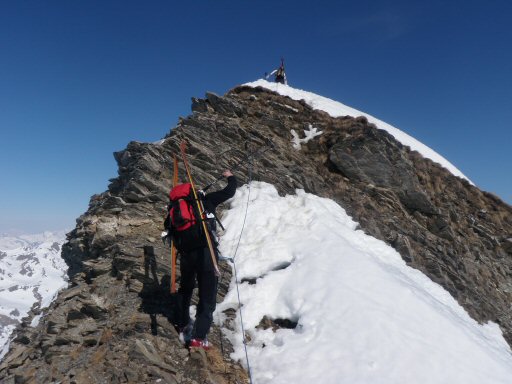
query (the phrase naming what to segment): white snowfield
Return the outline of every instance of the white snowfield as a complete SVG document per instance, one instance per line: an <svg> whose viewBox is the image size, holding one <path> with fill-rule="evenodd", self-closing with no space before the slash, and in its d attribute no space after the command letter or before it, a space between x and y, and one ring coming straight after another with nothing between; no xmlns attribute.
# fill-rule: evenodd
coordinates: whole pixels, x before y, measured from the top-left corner
<svg viewBox="0 0 512 384"><path fill-rule="evenodd" d="M383 129L389 133L398 141L403 144L420 153L423 157L428 158L444 167L456 176L466 179L473 184L465 175L452 164L442 156L430 148L399 129L368 114L357 110L334 100L305 91L293 88L287 85L267 81L263 79L244 84L245 86L265 88L296 100L303 100L314 109L321 110L326 112L333 117L348 116L358 117L359 116L365 116L369 122L375 124L379 129Z"/></svg>
<svg viewBox="0 0 512 384"><path fill-rule="evenodd" d="M56 296L59 290L67 286L67 266L61 256L61 247L65 239L64 231L56 233L46 232L39 235L28 235L15 237L5 236L0 236L0 359L8 351L9 339L15 327L28 313L34 305L43 308L49 306ZM37 326L40 317L36 317L30 325Z"/></svg>
<svg viewBox="0 0 512 384"><path fill-rule="evenodd" d="M408 267L397 252L383 242L356 230L357 225L338 204L333 201L297 190L296 195L280 197L273 185L253 181L250 191L247 185L239 188L222 220L227 229L221 240L220 248L223 254L233 256L240 235L249 193L247 220L235 259L239 280L256 278L256 284L240 283L240 291L245 329L250 338L247 344L249 359L255 384L309 384L313 383L332 384L510 384L512 380L512 353L497 324L480 325L441 287L417 270ZM246 364L238 311L234 332L224 329L235 348L232 357ZM215 318L220 324L225 320L224 309L239 309L234 279L229 292L217 309ZM298 323L295 329L256 329L265 316L272 319L289 319Z"/></svg>

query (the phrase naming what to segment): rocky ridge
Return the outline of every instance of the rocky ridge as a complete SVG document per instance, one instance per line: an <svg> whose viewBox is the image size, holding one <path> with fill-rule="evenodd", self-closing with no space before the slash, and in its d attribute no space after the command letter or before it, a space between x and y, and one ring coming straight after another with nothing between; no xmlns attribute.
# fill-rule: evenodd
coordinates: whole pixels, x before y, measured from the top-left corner
<svg viewBox="0 0 512 384"><path fill-rule="evenodd" d="M512 311L509 306L512 293L512 208L493 195L482 191L399 143L388 133L378 129L363 117L332 117L307 105L261 88L242 87L234 89L224 96L207 93L206 99L192 99L192 115L182 119L161 142L152 144L131 142L125 150L115 153L119 174L104 193L92 197L88 211L79 218L63 249L63 256L70 267L71 287L61 293L37 328L31 328L25 323L18 328L17 336L0 367L0 381L8 383L54 382L71 383L154 383L241 383L247 379L243 368L228 359L229 346L216 327L212 333L213 350L208 356L210 365L190 358L180 344L172 323L174 298L169 294L169 251L159 240L170 181L170 163L182 140L188 141L193 174L198 184L205 185L214 180L224 168L229 168L271 140L275 148L253 163L252 178L275 184L280 193L293 193L296 188L336 200L357 221L365 232L390 244L398 250L406 262L446 288L476 320L498 322L507 340L512 343ZM295 151L291 144L291 129L299 132L311 125L324 133ZM228 266L224 264L219 296L226 292L230 277ZM243 164L234 172L244 183L248 178L248 164Z"/></svg>

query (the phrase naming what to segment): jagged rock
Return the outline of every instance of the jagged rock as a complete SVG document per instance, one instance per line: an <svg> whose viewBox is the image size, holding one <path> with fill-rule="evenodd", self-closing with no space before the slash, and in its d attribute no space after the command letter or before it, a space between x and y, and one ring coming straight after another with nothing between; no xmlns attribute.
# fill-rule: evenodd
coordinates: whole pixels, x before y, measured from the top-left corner
<svg viewBox="0 0 512 384"><path fill-rule="evenodd" d="M72 298L78 296L84 291L88 288L85 286L80 285L78 286L72 287L65 290L59 295L59 301L63 302Z"/></svg>
<svg viewBox="0 0 512 384"><path fill-rule="evenodd" d="M191 108L193 112L208 112L209 108L208 109L208 104L205 99L200 99L193 97L192 98L192 106Z"/></svg>
<svg viewBox="0 0 512 384"><path fill-rule="evenodd" d="M244 109L238 102L228 98L222 97L210 92L206 93L207 100L214 110L219 113L227 116L236 117L241 117L244 113Z"/></svg>
<svg viewBox="0 0 512 384"><path fill-rule="evenodd" d="M11 348L11 352L9 356L5 359L0 366L0 372L8 368L15 368L21 365L25 360L28 357L26 353L28 349L24 346L20 345L17 345Z"/></svg>
<svg viewBox="0 0 512 384"><path fill-rule="evenodd" d="M100 259L102 260L96 259L98 260L88 260L83 263L84 272L87 274L88 278L94 278L112 272L112 261L107 259Z"/></svg>
<svg viewBox="0 0 512 384"><path fill-rule="evenodd" d="M142 293L144 289L144 285L141 281L133 279L130 279L129 286L130 293L131 292L138 293Z"/></svg>
<svg viewBox="0 0 512 384"><path fill-rule="evenodd" d="M94 337L86 337L84 338L83 339L83 345L87 347L89 347L96 346L98 343L98 339Z"/></svg>
<svg viewBox="0 0 512 384"><path fill-rule="evenodd" d="M441 216L436 216L429 222L428 228L432 233L438 236L447 240L452 241L454 238L453 232L452 232L446 219Z"/></svg>
<svg viewBox="0 0 512 384"><path fill-rule="evenodd" d="M163 379L166 384L177 384L178 382L174 375L172 375L167 372L166 371L153 366L149 366L148 369L149 374L155 378L160 378L161 380Z"/></svg>
<svg viewBox="0 0 512 384"><path fill-rule="evenodd" d="M56 346L67 345L72 343L79 344L82 342L82 337L81 339L78 335L66 334L68 335L64 335L58 336L56 337L54 345Z"/></svg>
<svg viewBox="0 0 512 384"><path fill-rule="evenodd" d="M16 337L14 341L21 344L27 345L29 344L31 340L30 339L27 335L18 335L20 336Z"/></svg>
<svg viewBox="0 0 512 384"><path fill-rule="evenodd" d="M105 319L107 315L107 310L99 305L95 303L85 303L83 307L82 307L80 311L86 315L93 318L93 319L98 320Z"/></svg>
<svg viewBox="0 0 512 384"><path fill-rule="evenodd" d="M124 375L126 379L130 382L136 383L140 382L140 375L134 370L129 367L125 367L124 370Z"/></svg>
<svg viewBox="0 0 512 384"><path fill-rule="evenodd" d="M47 323L47 327L46 331L48 334L52 334L56 335L60 333L61 328L64 328L65 326L66 325L62 322L56 322L52 320L49 320Z"/></svg>
<svg viewBox="0 0 512 384"><path fill-rule="evenodd" d="M348 148L343 143L339 143L330 148L330 154L329 159L337 168L341 173L351 179L362 181L380 186L390 186L394 171L391 163L381 152L374 152L365 146L357 148L352 147ZM361 152L368 152L368 156L362 156Z"/></svg>
<svg viewBox="0 0 512 384"><path fill-rule="evenodd" d="M264 316L260 321L259 325L256 327L262 329L267 329L271 328L274 332L279 329L285 328L288 329L295 329L298 325L297 321L290 319L272 319L266 316Z"/></svg>
<svg viewBox="0 0 512 384"><path fill-rule="evenodd" d="M102 207L105 209L109 209L112 211L117 210L121 210L124 208L121 208L127 204L121 197L115 196L110 196L103 202Z"/></svg>
<svg viewBox="0 0 512 384"><path fill-rule="evenodd" d="M132 156L129 150L122 150L124 151L114 152L114 157L120 168L121 167L125 167L129 165L132 161Z"/></svg>
<svg viewBox="0 0 512 384"><path fill-rule="evenodd" d="M508 238L504 240L501 245L502 245L503 248L507 253L512 254L512 238Z"/></svg>
<svg viewBox="0 0 512 384"><path fill-rule="evenodd" d="M404 205L407 208L414 211L418 211L421 213L429 215L433 215L438 213L437 209L433 205L423 191L419 190L403 190L399 195L401 201Z"/></svg>
<svg viewBox="0 0 512 384"><path fill-rule="evenodd" d="M67 321L79 320L86 319L87 317L87 315L81 311L76 309L71 309L68 313L67 317ZM57 332L47 332L50 333L59 333Z"/></svg>
<svg viewBox="0 0 512 384"><path fill-rule="evenodd" d="M391 243L396 250L400 253L405 261L409 263L413 261L415 253L412 247L408 237L405 236L401 234L398 234L395 240L394 239Z"/></svg>
<svg viewBox="0 0 512 384"><path fill-rule="evenodd" d="M130 354L131 358L143 360L147 364L155 365L173 374L177 372L177 369L164 362L159 353L154 346L150 342L146 340L136 339L134 346Z"/></svg>

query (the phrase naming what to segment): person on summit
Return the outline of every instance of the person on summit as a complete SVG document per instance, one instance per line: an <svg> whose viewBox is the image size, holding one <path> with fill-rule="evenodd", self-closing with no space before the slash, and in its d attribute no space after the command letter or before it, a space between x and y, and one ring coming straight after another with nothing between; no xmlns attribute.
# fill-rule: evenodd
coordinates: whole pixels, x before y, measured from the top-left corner
<svg viewBox="0 0 512 384"><path fill-rule="evenodd" d="M280 67L271 72L266 78L271 77L269 76L275 75L274 80L276 83L287 84L287 80L284 65L284 59L281 59L281 63Z"/></svg>
<svg viewBox="0 0 512 384"><path fill-rule="evenodd" d="M176 215L177 208L172 208L173 191L188 184L182 184L171 191L171 203L169 213L163 225L171 235L179 253L181 278L178 293L179 300L178 313L176 324L180 331L180 338L187 347L209 349L207 336L213 320L213 313L216 307L216 299L218 280L205 235L201 230L200 220L195 220L188 230L194 230L194 225L198 227L199 237L191 241L187 238L180 238L179 229L175 221L177 216L181 219L188 215L187 210L192 212L192 208L183 209ZM216 219L215 213L217 206L234 196L237 186L237 180L230 170L225 170L222 175L227 178L227 185L224 189L206 194L201 198L207 215L207 226L214 245L215 257L218 262L219 258L215 233ZM189 309L196 280L198 284L198 300L195 323L191 322ZM195 216L200 217L196 211ZM189 220L187 226L193 221Z"/></svg>

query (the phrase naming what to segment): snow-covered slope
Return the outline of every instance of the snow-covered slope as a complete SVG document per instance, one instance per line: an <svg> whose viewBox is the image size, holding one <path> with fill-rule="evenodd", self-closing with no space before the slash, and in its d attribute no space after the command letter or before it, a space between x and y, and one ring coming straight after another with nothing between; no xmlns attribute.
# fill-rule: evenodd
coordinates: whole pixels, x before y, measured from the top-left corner
<svg viewBox="0 0 512 384"><path fill-rule="evenodd" d="M274 187L268 184L255 182L239 189L231 202L231 207L222 220L227 230L221 239L221 252L226 255L234 255L239 281L249 280L239 284L245 330L249 336L248 353L255 384L298 384L316 382L324 384L356 383L403 384L449 383L482 384L510 383L512 375L512 353L497 324L480 325L470 317L448 292L417 270L408 267L397 252L388 245L357 230L357 225L336 202L297 190L297 195L280 197ZM226 309L239 309L234 279L228 294L214 316L219 323L224 323ZM239 312L232 332L226 331L235 348L233 357L245 362ZM294 329L256 328L264 317L272 319L287 319L298 324ZM248 204L245 227L238 250L235 254Z"/></svg>
<svg viewBox="0 0 512 384"><path fill-rule="evenodd" d="M31 309L41 309L49 305L59 290L67 286L67 266L60 256L61 247L65 239L64 232L53 233L47 232L37 235L26 235L14 237L0 236L0 359L7 351L9 337L13 330L22 318L26 316ZM39 318L35 317L32 323L33 326L37 324Z"/></svg>
<svg viewBox="0 0 512 384"><path fill-rule="evenodd" d="M408 146L413 150L415 150L424 156L443 166L456 176L463 178L471 182L465 175L446 159L430 148L399 129L368 114L347 106L341 103L313 93L293 88L289 86L260 79L254 82L243 84L252 87L262 87L273 91L296 100L303 100L314 109L321 110L326 112L333 117L346 116L365 116L369 122L375 124L378 128L386 131L402 144Z"/></svg>

